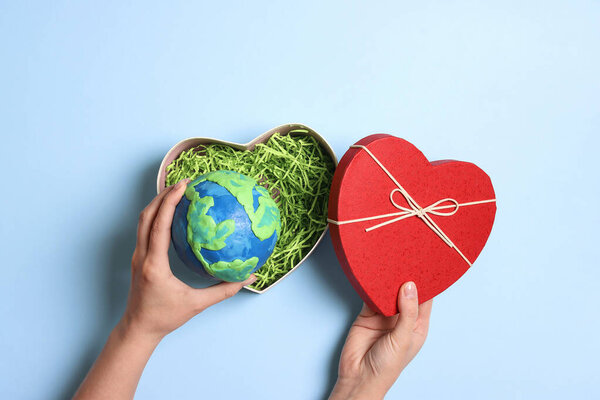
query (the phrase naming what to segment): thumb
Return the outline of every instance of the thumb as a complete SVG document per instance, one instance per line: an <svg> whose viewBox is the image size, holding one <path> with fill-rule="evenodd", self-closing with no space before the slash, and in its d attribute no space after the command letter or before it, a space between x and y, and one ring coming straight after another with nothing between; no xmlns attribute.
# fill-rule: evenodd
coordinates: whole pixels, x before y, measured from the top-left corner
<svg viewBox="0 0 600 400"><path fill-rule="evenodd" d="M241 290L243 286L249 285L255 282L257 278L254 274L251 274L249 278L241 282L224 282L202 289L195 289L198 294L198 300L202 309L208 308L213 305L233 296Z"/></svg>
<svg viewBox="0 0 600 400"><path fill-rule="evenodd" d="M398 344L403 343L409 340L411 336L410 336L416 326L418 317L418 296L416 286L413 281L407 282L400 288L398 296L398 306L400 313L396 324L391 333L392 337Z"/></svg>

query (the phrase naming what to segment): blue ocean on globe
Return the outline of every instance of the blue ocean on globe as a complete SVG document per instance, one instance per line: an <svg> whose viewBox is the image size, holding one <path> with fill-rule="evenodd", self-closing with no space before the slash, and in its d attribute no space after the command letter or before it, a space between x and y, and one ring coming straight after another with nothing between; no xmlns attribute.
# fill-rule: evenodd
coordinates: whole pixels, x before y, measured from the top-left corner
<svg viewBox="0 0 600 400"><path fill-rule="evenodd" d="M274 249L281 227L279 209L267 190L251 178L233 171L214 171L200 176L188 184L185 194L176 208L172 226L172 240L176 251L181 260L191 269L202 274L207 274L225 281L243 281L266 262Z"/></svg>

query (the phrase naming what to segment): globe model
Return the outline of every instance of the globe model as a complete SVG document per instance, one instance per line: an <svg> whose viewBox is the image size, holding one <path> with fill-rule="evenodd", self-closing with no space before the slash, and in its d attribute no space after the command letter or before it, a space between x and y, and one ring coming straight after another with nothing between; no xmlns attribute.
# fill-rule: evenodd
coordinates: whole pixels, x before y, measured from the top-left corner
<svg viewBox="0 0 600 400"><path fill-rule="evenodd" d="M226 281L243 281L264 264L273 251L281 229L280 214L278 207L265 188L259 185L252 178L236 172L221 170L207 173L198 177L188 185L184 195L176 208L172 226L172 240L176 251L181 260L193 270L201 273L205 272L218 279Z"/></svg>

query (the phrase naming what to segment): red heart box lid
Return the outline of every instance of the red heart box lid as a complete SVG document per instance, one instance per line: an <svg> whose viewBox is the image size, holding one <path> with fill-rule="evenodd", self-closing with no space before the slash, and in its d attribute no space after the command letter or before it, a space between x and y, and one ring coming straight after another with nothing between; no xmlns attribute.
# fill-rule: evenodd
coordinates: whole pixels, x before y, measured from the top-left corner
<svg viewBox="0 0 600 400"><path fill-rule="evenodd" d="M374 310L387 316L398 314L397 301L398 291L403 282L414 281L418 289L420 303L431 299L457 281L473 264L483 248L491 231L496 211L495 195L491 180L485 172L472 163L450 160L430 162L416 147L407 141L387 134L376 134L361 139L347 151L340 161L334 175L329 199L328 220L335 252L346 275L365 303Z"/></svg>

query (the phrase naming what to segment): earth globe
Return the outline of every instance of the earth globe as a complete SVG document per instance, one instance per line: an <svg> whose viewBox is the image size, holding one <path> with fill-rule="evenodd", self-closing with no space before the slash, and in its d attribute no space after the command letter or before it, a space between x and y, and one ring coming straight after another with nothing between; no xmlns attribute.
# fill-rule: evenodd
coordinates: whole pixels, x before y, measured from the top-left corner
<svg viewBox="0 0 600 400"><path fill-rule="evenodd" d="M198 177L188 184L184 195L176 208L172 225L172 240L176 252L185 265L201 274L208 274L223 281L236 282L243 281L264 264L272 253L280 233L281 225L279 208L267 190L250 177L233 171L221 170L207 173Z"/></svg>

